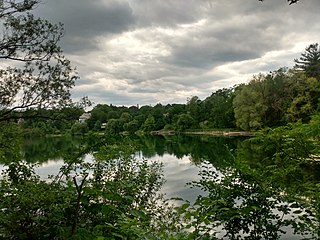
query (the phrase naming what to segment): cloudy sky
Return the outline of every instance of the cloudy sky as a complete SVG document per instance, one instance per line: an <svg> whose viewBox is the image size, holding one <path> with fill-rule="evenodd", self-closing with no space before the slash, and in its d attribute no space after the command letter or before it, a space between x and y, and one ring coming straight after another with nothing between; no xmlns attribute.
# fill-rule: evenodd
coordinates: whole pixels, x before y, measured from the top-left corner
<svg viewBox="0 0 320 240"><path fill-rule="evenodd" d="M187 99L194 96L204 99L218 89L246 82L256 73L272 71L285 66L290 67L294 64L293 59L298 57L310 43L320 42L320 0L302 0L297 4L289 6L286 0L266 0L262 3L257 0L92 0L43 0L43 4L37 7L36 13L52 21L65 23L65 35L61 43L66 55L76 67L81 77L72 92L75 100L87 95L95 103L103 103L124 106L175 103L186 103Z"/></svg>

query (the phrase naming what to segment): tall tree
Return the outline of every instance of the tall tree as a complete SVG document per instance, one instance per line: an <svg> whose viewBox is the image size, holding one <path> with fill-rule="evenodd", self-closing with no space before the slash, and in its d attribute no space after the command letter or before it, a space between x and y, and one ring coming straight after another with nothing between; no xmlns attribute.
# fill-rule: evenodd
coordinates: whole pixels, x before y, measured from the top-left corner
<svg viewBox="0 0 320 240"><path fill-rule="evenodd" d="M292 83L291 76L292 78L291 72L286 68L279 68L281 69L271 72L266 75L264 80L266 87L266 96L267 110L265 115L266 125L271 127L272 126L282 125L285 120L285 115L288 108L292 100L289 96L292 96L291 92L289 92L293 90L289 87Z"/></svg>
<svg viewBox="0 0 320 240"><path fill-rule="evenodd" d="M236 124L240 129L247 130L258 129L264 126L266 121L266 112L268 108L266 99L267 95L267 88L264 75L260 74L253 77L253 78L248 85L242 85L236 88L235 95L233 102Z"/></svg>
<svg viewBox="0 0 320 240"><path fill-rule="evenodd" d="M300 70L304 71L305 73L308 77L313 77L320 81L320 47L318 43L313 43L315 44L311 44L306 48L304 53L302 53L300 58L299 59L295 59L296 64L295 67Z"/></svg>
<svg viewBox="0 0 320 240"><path fill-rule="evenodd" d="M71 103L70 96L70 90L74 85L77 75L75 71L71 66L69 60L65 58L58 43L63 35L63 28L62 24L53 24L43 19L37 18L32 15L32 11L40 2L40 0L2 0L0 3L0 17L3 31L0 35L0 58L1 62L0 75L0 121L6 120L12 118L12 112L19 112L19 118L25 109L36 108L61 107Z"/></svg>
<svg viewBox="0 0 320 240"><path fill-rule="evenodd" d="M201 104L202 103L200 99L196 96L192 96L192 97L187 99L187 103L186 108L187 111L197 123L200 122L202 117Z"/></svg>
<svg viewBox="0 0 320 240"><path fill-rule="evenodd" d="M155 119L150 113L142 126L142 129L147 132L149 132L155 130Z"/></svg>
<svg viewBox="0 0 320 240"><path fill-rule="evenodd" d="M316 79L312 77L307 77L303 72L299 72L293 74L290 79L290 81L286 89L287 93L291 98L291 102L287 109L286 116L287 121L291 122L295 122L302 119L302 122L308 122L310 119L312 114L314 114L318 109L320 94L320 82Z"/></svg>
<svg viewBox="0 0 320 240"><path fill-rule="evenodd" d="M205 117L209 122L210 127L217 128L231 128L235 127L235 123L233 107L232 103L234 96L234 88L230 88L228 89L224 88L217 91L213 93L210 97L206 98L203 102L204 107L203 112L204 110Z"/></svg>
<svg viewBox="0 0 320 240"><path fill-rule="evenodd" d="M183 131L188 129L194 126L195 122L194 118L192 117L190 113L184 113L180 115L179 114L178 122L177 120L176 126L179 131Z"/></svg>

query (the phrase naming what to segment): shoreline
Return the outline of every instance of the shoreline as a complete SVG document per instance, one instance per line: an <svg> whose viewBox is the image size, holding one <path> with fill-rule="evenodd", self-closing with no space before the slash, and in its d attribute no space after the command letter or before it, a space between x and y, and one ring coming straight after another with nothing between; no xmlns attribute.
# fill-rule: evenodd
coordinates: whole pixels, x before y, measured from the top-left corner
<svg viewBox="0 0 320 240"><path fill-rule="evenodd" d="M151 133L154 135L172 135L181 134L200 135L204 135L223 136L239 136L248 137L252 137L256 135L254 132L242 131L204 131L188 132L184 132L166 131L155 131Z"/></svg>

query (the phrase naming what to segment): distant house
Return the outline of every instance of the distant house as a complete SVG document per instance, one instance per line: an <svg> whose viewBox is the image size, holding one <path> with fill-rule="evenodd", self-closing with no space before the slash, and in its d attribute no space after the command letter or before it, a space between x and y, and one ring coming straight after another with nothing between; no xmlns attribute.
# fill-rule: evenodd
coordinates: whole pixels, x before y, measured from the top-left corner
<svg viewBox="0 0 320 240"><path fill-rule="evenodd" d="M91 115L91 113L83 113L79 118L79 122L82 123L83 123L87 120L90 119Z"/></svg>

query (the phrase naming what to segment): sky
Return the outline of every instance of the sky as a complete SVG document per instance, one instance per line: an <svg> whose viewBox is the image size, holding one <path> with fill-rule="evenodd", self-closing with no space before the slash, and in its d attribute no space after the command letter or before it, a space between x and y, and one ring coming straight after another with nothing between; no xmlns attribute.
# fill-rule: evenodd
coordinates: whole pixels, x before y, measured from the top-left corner
<svg viewBox="0 0 320 240"><path fill-rule="evenodd" d="M320 0L302 0L297 4L289 6L286 0L265 0L261 2L257 0L89 0L44 0L35 10L36 14L55 23L64 23L65 33L60 43L66 55L77 69L80 77L72 91L72 96L75 100L87 96L96 104L104 104L122 106L185 103L189 97L196 96L203 100L219 89L228 88L241 83L247 83L255 74L273 71L283 67L292 67L295 61L310 43L320 43Z"/></svg>

